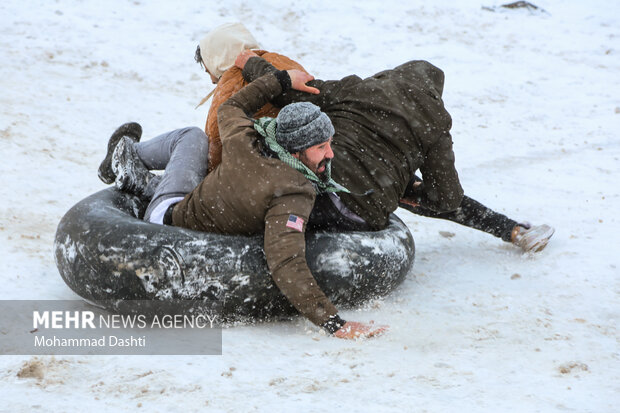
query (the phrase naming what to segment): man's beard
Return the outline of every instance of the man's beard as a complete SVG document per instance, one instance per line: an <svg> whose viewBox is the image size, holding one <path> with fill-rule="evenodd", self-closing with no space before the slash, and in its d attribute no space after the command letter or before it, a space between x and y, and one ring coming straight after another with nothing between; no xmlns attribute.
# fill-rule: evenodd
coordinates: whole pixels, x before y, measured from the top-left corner
<svg viewBox="0 0 620 413"><path fill-rule="evenodd" d="M329 159L323 159L317 166L317 170L321 168L322 166L326 166L325 167L324 171L316 174L319 179L324 182L327 182L329 178L328 174L329 168L330 163L331 165L331 160Z"/></svg>

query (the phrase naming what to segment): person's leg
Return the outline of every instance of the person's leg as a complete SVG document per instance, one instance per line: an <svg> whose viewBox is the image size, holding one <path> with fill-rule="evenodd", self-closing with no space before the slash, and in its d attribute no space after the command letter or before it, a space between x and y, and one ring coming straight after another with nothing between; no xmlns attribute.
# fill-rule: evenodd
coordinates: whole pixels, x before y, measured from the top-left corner
<svg viewBox="0 0 620 413"><path fill-rule="evenodd" d="M512 231L518 223L504 215L494 211L468 196L464 196L460 205L455 211L444 213L438 213L429 209L418 206L413 206L402 201L399 204L399 206L418 215L435 218L443 219L458 223L488 233L510 243Z"/></svg>
<svg viewBox="0 0 620 413"><path fill-rule="evenodd" d="M448 220L472 228L488 233L505 241L510 242L513 229L519 224L515 221L485 206L479 202L465 195L460 205L455 211L440 213L418 205L413 205L408 201L418 199L419 192L423 190L423 180L416 175L413 178L409 183L401 200L399 206L415 214L428 217Z"/></svg>
<svg viewBox="0 0 620 413"><path fill-rule="evenodd" d="M204 132L196 127L188 127L169 132L147 141L135 144L136 151L140 159L149 170L165 170L154 189L152 198L147 208L144 219L148 221L153 211L158 205L167 200L173 198L183 197L194 189L206 176L208 160L208 140Z"/></svg>
<svg viewBox="0 0 620 413"><path fill-rule="evenodd" d="M418 215L449 220L490 234L507 242L511 242L526 251L538 252L546 246L550 238L554 233L554 229L546 224L533 226L528 223L519 223L483 205L474 199L464 196L460 205L455 211L444 213L439 213L415 204L412 200L416 199L416 193L421 190L422 180L415 175L408 185L399 206Z"/></svg>

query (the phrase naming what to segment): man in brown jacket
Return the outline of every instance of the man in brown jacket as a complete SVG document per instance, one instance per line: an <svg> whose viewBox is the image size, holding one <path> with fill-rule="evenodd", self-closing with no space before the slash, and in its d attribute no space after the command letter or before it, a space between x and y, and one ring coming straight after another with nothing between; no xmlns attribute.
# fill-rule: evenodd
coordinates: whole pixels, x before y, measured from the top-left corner
<svg viewBox="0 0 620 413"><path fill-rule="evenodd" d="M157 180L148 170L165 167L166 173L156 187L145 217L148 221L215 233L244 235L264 233L264 248L268 266L276 285L302 315L340 338L371 336L384 331L385 327L341 320L334 306L318 286L307 265L305 258L305 233L317 193L347 191L331 178L331 141L334 131L331 121L317 106L309 103L296 103L283 108L276 119L253 121L250 116L271 99L292 87L308 91L305 82L312 78L303 72L294 70L270 73L254 81L221 105L218 111L218 119L222 140L222 163L211 173L206 176L206 148L195 146L201 138L206 144L206 135L196 128L181 129L138 144L140 134L125 124L112 135L109 146L113 151L102 164L101 169L111 168L117 188L145 195ZM201 173L204 178L191 192L178 185L182 181L194 182ZM205 166L189 179L184 175L187 169L194 169L202 161ZM183 177L177 182L177 174Z"/></svg>

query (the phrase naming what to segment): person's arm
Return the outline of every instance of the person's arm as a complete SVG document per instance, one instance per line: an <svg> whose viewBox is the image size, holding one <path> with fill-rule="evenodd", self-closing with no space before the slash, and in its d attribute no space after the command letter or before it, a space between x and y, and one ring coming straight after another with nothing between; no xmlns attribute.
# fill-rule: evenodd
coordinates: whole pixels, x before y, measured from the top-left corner
<svg viewBox="0 0 620 413"><path fill-rule="evenodd" d="M314 200L313 189L307 190L301 189L296 193L283 188L288 194L278 197L274 197L265 217L265 226L264 247L267 263L275 283L293 306L304 316L316 325L321 326L327 322L330 318L337 315L337 309L318 286L307 265L305 252L305 229Z"/></svg>
<svg viewBox="0 0 620 413"><path fill-rule="evenodd" d="M444 132L425 155L423 166L420 169L423 180L422 184L415 191L418 195L413 201L417 203L421 206L437 212L448 212L457 209L461 203L464 193L459 181L458 174L455 167L455 156L452 147L452 139L450 133Z"/></svg>
<svg viewBox="0 0 620 413"><path fill-rule="evenodd" d="M298 83L293 87L274 98L270 101L277 106L282 107L291 103L305 101L310 102L324 109L340 100L339 91L350 82L356 82L360 80L358 76L349 76L341 80L327 81L316 79L307 81L302 85ZM252 56L247 59L241 59L236 63L238 67L242 68L242 73L245 80L250 82L268 73L272 73L277 69L268 62L260 57ZM321 93L308 93L308 87L314 89L318 89Z"/></svg>
<svg viewBox="0 0 620 413"><path fill-rule="evenodd" d="M218 126L223 144L227 137L237 134L241 128L253 127L251 116L273 98L291 87L290 77L286 71L275 71L256 80L251 83L232 96L221 105L218 110ZM246 122L240 122L240 118L246 119Z"/></svg>
<svg viewBox="0 0 620 413"><path fill-rule="evenodd" d="M280 290L300 313L315 324L324 328L337 338L352 339L374 336L385 331L388 327L343 320L338 315L337 310L317 284L308 267L305 257L305 230L310 211L313 203L313 195L308 192L298 192L274 198L265 218L265 228L264 247L268 265L274 281Z"/></svg>
<svg viewBox="0 0 620 413"><path fill-rule="evenodd" d="M320 92L318 89L307 85L308 82L314 80L314 77L303 70L293 68L291 69L281 69L288 73L290 77L292 85L292 89L313 94L319 94ZM238 68L243 69L249 59L253 57L259 57L253 50L245 50L238 55L235 61L235 66ZM278 69L265 60L265 59L260 58L269 64L264 69L263 75L269 73L275 73ZM250 80L244 79L246 82L251 83L254 79Z"/></svg>

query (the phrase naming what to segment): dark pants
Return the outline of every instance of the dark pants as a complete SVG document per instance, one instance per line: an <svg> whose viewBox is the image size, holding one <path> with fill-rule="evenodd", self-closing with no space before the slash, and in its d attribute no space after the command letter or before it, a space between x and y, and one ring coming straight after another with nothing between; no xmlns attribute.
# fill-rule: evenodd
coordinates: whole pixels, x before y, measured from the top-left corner
<svg viewBox="0 0 620 413"><path fill-rule="evenodd" d="M464 196L460 205L455 211L439 213L420 206L415 207L401 202L399 206L417 215L448 220L475 229L488 233L505 241L510 242L513 229L518 223L504 215L494 211L468 196ZM370 227L366 224L353 221L340 213L327 194L322 194L317 196L314 207L311 213L307 227L308 231L369 231ZM422 180L417 175L408 185L403 198L415 198L416 188L413 184Z"/></svg>
<svg viewBox="0 0 620 413"><path fill-rule="evenodd" d="M468 196L464 196L460 205L456 210L451 212L439 213L420 206L415 207L401 202L399 206L415 214L433 218L438 218L447 220L488 233L505 241L510 243L512 230L518 223L504 215L494 211ZM413 186L415 182L421 182L421 179L416 176L409 184L404 194L403 198L414 198L417 188Z"/></svg>

